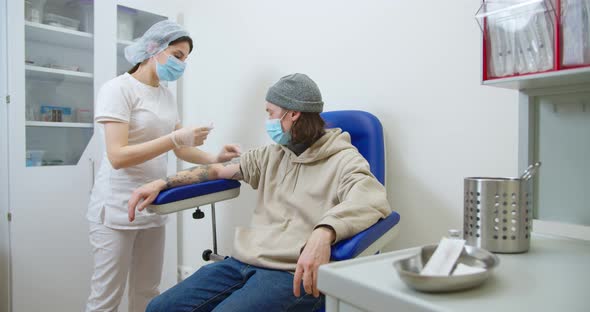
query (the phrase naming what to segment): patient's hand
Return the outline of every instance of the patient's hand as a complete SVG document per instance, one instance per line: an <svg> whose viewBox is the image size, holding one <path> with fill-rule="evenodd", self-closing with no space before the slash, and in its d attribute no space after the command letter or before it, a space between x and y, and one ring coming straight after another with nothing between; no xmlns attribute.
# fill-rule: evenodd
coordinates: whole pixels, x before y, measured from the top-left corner
<svg viewBox="0 0 590 312"><path fill-rule="evenodd" d="M130 222L133 222L135 218L135 209L137 208L138 211L142 211L144 209L153 202L161 190L163 190L166 186L166 181L162 180L156 180L149 183L145 184L133 192L130 199L128 203L128 217Z"/></svg>
<svg viewBox="0 0 590 312"><path fill-rule="evenodd" d="M331 228L325 227L319 227L313 231L304 248L298 260L294 277L293 288L294 295L297 297L301 296L300 291L302 281L306 293L311 294L315 297L319 297L320 293L317 287L317 278L319 266L329 262L331 253L331 245L335 238L335 233Z"/></svg>

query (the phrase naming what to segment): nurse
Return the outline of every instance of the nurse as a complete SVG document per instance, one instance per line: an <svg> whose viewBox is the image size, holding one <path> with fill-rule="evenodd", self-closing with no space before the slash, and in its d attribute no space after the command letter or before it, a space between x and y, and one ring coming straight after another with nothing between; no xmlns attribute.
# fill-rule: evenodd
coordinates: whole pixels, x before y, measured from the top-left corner
<svg viewBox="0 0 590 312"><path fill-rule="evenodd" d="M184 127L180 124L176 101L169 89L162 85L161 81L174 81L181 77L186 66L186 59L193 49L193 41L181 26L171 21L163 21L153 25L140 39L125 49L125 58L135 66L130 71L105 83L100 90L96 103L95 120L98 124L100 139L106 150L92 192L87 215L90 225L89 233L94 263L94 270L91 280L91 293L86 304L86 311L117 311L128 279L129 283L129 312L144 311L149 301L159 294L158 287L161 279L165 236L166 217L147 213L137 214L132 224L128 218L127 203L134 189L152 180L165 178L167 174L167 152L173 150L178 158L196 164L204 164L227 161L239 155L239 146L227 144L217 156L194 148L203 144L212 128L207 127Z"/></svg>

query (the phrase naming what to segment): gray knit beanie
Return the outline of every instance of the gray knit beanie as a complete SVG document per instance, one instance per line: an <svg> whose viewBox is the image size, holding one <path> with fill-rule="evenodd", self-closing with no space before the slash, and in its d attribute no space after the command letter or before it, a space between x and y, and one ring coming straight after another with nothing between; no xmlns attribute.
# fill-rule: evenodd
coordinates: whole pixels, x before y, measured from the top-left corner
<svg viewBox="0 0 590 312"><path fill-rule="evenodd" d="M268 90L266 97L266 101L286 109L301 112L322 112L323 108L323 103L320 91L316 83L304 74L296 73L283 77Z"/></svg>

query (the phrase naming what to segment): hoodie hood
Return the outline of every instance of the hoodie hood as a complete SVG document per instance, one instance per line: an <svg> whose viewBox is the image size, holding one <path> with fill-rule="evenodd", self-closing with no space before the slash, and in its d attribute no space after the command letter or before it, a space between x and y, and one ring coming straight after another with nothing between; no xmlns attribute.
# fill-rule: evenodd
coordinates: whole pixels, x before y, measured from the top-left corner
<svg viewBox="0 0 590 312"><path fill-rule="evenodd" d="M322 160L342 151L349 149L357 150L351 143L350 133L344 132L339 128L335 128L333 129L327 129L325 134L301 154L297 156L287 146L281 146L286 153L290 153L296 158L292 159L294 163L307 164Z"/></svg>

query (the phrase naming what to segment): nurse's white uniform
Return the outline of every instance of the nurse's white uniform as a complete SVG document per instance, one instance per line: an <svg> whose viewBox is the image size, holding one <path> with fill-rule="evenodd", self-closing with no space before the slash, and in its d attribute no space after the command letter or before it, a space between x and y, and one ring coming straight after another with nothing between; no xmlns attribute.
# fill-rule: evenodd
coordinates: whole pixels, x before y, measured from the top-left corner
<svg viewBox="0 0 590 312"><path fill-rule="evenodd" d="M101 164L92 193L88 209L87 218L90 222L90 237L95 265L95 269L91 283L91 292L85 311L116 311L120 302L129 276L129 312L144 311L150 300L159 294L158 287L160 281L162 270L166 216L153 215L146 211L136 212L136 217L133 223L129 223L127 204L133 190L144 184L157 179L165 178L167 174L167 155L163 154L142 164L117 170L113 169L107 157L105 146ZM104 126L100 123L111 121L129 123L128 145L132 145L150 141L171 133L179 122L177 107L173 94L164 86L153 87L139 81L126 73L106 83L99 92L95 110L95 120L98 124L99 140L104 144Z"/></svg>

